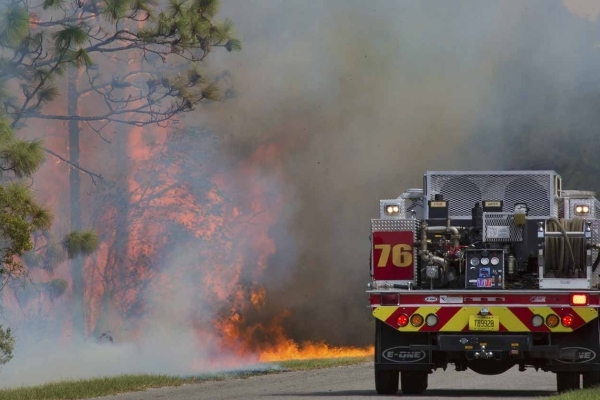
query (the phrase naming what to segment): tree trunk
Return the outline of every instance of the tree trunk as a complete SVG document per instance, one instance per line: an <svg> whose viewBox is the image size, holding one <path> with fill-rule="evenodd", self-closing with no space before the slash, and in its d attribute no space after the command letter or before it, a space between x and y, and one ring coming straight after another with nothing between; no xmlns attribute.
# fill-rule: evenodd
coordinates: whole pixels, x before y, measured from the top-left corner
<svg viewBox="0 0 600 400"><path fill-rule="evenodd" d="M118 333L113 325L118 317L115 304L120 301L118 297L122 295L122 291L129 282L128 274L129 267L128 251L130 238L129 229L130 189L128 185L130 174L131 163L128 156L130 130L130 126L118 126L115 130L115 143L113 153L116 163L118 174L116 198L114 200L114 206L116 210L116 216L114 224L115 236L110 250L114 255L110 258L111 262L105 266L105 275L104 290L97 322L95 325L94 336L98 337L109 330L114 334Z"/></svg>
<svg viewBox="0 0 600 400"><path fill-rule="evenodd" d="M74 339L81 339L85 338L84 298L84 281L83 277L84 262L84 258L80 256L70 261L72 284L72 315L73 321L72 334ZM81 179L80 172L77 168L71 167L69 172L70 188L70 208L71 230L82 230L81 191ZM68 120L69 142L69 161L75 165L79 165L80 159L80 129L78 121L74 120ZM68 115L73 116L78 114L78 105L79 95L77 91L77 85L79 74L76 68L70 67L68 75Z"/></svg>

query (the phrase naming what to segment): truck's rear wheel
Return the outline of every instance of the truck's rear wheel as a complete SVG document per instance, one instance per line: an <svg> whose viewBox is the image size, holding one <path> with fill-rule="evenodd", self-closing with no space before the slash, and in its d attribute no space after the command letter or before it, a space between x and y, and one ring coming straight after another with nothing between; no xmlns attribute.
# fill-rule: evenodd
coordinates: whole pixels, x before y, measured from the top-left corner
<svg viewBox="0 0 600 400"><path fill-rule="evenodd" d="M403 371L401 374L401 389L403 394L411 395L415 395L423 393L427 389L428 385L428 372L424 372Z"/></svg>
<svg viewBox="0 0 600 400"><path fill-rule="evenodd" d="M580 374L576 372L556 372L557 386L557 391L560 393L565 392L571 390L576 390L580 388Z"/></svg>
<svg viewBox="0 0 600 400"><path fill-rule="evenodd" d="M398 392L399 384L399 371L376 370L375 371L375 382L376 390L378 394L395 394Z"/></svg>
<svg viewBox="0 0 600 400"><path fill-rule="evenodd" d="M583 388L591 388L593 387L600 386L600 371L592 371L590 372L586 372L582 373L583 379Z"/></svg>

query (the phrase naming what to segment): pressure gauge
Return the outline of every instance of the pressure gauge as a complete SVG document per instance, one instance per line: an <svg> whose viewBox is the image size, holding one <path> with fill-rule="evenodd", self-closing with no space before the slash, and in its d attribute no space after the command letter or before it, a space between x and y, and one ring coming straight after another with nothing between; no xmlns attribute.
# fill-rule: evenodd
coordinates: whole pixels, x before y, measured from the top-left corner
<svg viewBox="0 0 600 400"><path fill-rule="evenodd" d="M470 263L473 266L477 266L479 263L479 259L477 258L471 258Z"/></svg>
<svg viewBox="0 0 600 400"><path fill-rule="evenodd" d="M495 266L498 265L499 261L499 258L495 257L494 256L491 260L491 264Z"/></svg>
<svg viewBox="0 0 600 400"><path fill-rule="evenodd" d="M481 259L481 264L484 265L488 265L489 263L489 258L485 257Z"/></svg>

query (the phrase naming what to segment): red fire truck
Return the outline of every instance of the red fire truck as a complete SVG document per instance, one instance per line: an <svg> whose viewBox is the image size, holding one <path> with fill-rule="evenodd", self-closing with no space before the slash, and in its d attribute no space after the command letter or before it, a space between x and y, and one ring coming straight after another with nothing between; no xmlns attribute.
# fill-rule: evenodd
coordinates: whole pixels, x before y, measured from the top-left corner
<svg viewBox="0 0 600 400"><path fill-rule="evenodd" d="M531 368L556 374L557 390L561 392L600 385L600 295L598 274L600 234L600 204L594 192L562 189L562 178L554 171L429 171L424 174L423 188L408 189L397 198L380 200L380 217L371 221L371 277L367 291L375 323L375 381L377 393L382 394L419 394L427 390L429 374L453 365L457 371L471 370L482 375L497 375L517 366L522 371Z"/></svg>

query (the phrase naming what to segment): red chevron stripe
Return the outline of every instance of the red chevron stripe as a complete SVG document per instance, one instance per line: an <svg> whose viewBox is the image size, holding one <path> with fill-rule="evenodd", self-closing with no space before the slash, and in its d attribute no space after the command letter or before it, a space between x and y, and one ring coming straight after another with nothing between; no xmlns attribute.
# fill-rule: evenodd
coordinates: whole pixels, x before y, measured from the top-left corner
<svg viewBox="0 0 600 400"><path fill-rule="evenodd" d="M529 308L525 307L514 307L509 310L532 332L552 332L545 324L539 327L534 327L531 322L534 315L535 315Z"/></svg>
<svg viewBox="0 0 600 400"><path fill-rule="evenodd" d="M461 308L462 307L441 307L436 313L438 319L438 323L435 327L431 327L425 324L418 330L421 332L433 332L438 331L442 327L456 315ZM426 318L426 316L423 317Z"/></svg>

